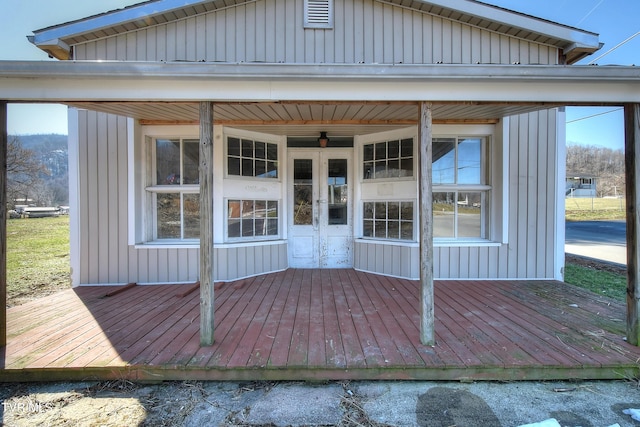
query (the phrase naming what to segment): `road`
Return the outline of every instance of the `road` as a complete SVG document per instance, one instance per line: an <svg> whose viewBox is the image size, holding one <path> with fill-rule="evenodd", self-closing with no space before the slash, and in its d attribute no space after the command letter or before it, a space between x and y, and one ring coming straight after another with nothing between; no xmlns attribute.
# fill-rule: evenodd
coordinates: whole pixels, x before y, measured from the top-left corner
<svg viewBox="0 0 640 427"><path fill-rule="evenodd" d="M626 224L624 220L617 220L615 221L594 221L566 222L565 230L566 234L565 239L565 253L590 257L620 264L626 264Z"/></svg>

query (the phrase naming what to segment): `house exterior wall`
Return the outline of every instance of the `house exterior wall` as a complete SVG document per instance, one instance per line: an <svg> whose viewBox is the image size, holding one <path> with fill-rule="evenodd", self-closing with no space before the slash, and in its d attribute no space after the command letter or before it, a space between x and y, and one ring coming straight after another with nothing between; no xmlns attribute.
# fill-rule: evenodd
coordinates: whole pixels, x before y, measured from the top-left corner
<svg viewBox="0 0 640 427"><path fill-rule="evenodd" d="M305 63L456 64L462 63L471 64L558 64L558 54L556 49L463 24L455 21L374 0L335 0L334 29L303 29L303 2L299 0L262 0L230 7L156 26L74 46L74 60L181 61L285 63Z"/></svg>
<svg viewBox="0 0 640 427"><path fill-rule="evenodd" d="M558 54L555 49L509 37L430 15L372 0L354 1L336 0L334 30L302 29L302 1L265 0L250 3L96 41L74 46L74 58L81 60L114 60L322 63L487 63L556 64ZM492 143L493 149L505 154L505 165L491 165L496 174L509 173L491 178L496 182L507 182L505 190L495 188L492 196L505 206L502 212L494 212L491 226L500 228L500 239L489 244L434 245L434 272L436 278L557 278L557 251L554 246L554 234L558 226L556 217L557 113L553 109L509 118ZM81 110L78 114L78 174L76 183L79 212L78 253L73 256L74 284L139 283L177 283L198 281L199 249L194 246L161 247L141 244L131 237L130 204L136 202L123 189L129 186L130 168L142 154L128 151L131 135L126 118ZM285 239L271 243L226 245L216 242L214 268L217 280L227 280L287 268L287 245ZM419 276L419 244L379 243L359 239L354 244L354 268L383 274L414 278Z"/></svg>

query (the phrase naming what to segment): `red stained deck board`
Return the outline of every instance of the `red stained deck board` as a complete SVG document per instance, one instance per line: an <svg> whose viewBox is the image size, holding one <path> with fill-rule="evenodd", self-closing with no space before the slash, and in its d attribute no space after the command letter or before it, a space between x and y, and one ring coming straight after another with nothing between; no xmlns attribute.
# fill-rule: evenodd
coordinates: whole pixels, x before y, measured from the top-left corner
<svg viewBox="0 0 640 427"><path fill-rule="evenodd" d="M576 322L576 318L567 314L561 315L562 310L549 308L557 303L554 295L549 298L539 298L532 292L524 293L514 289L516 292L509 292L510 296L520 295L517 301L522 312L528 314L528 318L538 326L537 336L547 336L548 341L558 341L554 344L559 356L565 354L567 358L566 365L587 364L592 364L595 359L602 363L609 363L601 358L598 351L593 351L579 342L584 342L583 331L595 318L583 318ZM569 338L573 341L570 345L566 342ZM500 284L495 289L501 289ZM559 317L556 313L560 313Z"/></svg>
<svg viewBox="0 0 640 427"><path fill-rule="evenodd" d="M534 358L547 365L555 364L565 366L573 366L580 365L584 360L583 354L567 347L557 339L557 331L565 326L560 324L553 324L541 325L538 321L538 316L526 307L518 304L513 300L505 298L498 292L493 292L489 296L495 305L493 308L486 307L487 311L495 316L503 316L503 326L505 330L512 331L515 336L513 340L528 348ZM478 295L479 289L475 286L468 291L471 295Z"/></svg>
<svg viewBox="0 0 640 427"><path fill-rule="evenodd" d="M171 309L169 301L173 298L174 289L168 285L161 285L153 292L147 291L146 297L134 298L123 293L109 298L113 300L113 304L118 307L118 311L112 308L110 312L96 311L91 310L91 316L95 319L97 327L90 332L84 335L84 341L74 339L67 343L67 350L64 358L50 364L55 365L62 363L66 366L82 367L87 366L106 366L113 360L118 360L117 364L120 365L119 354L126 349L126 341L135 342L140 338L140 334L155 325L154 320L162 315L162 311ZM140 304L154 308L154 310L140 310Z"/></svg>
<svg viewBox="0 0 640 427"><path fill-rule="evenodd" d="M247 311L253 311L255 314L251 317L243 334L238 333L239 339L236 345L233 353L227 362L221 360L220 363L230 367L246 367L254 351L255 345L271 308L279 287L275 280L275 276L263 276L263 280L258 280L251 285L257 288L252 301L251 305L247 307Z"/></svg>
<svg viewBox="0 0 640 427"><path fill-rule="evenodd" d="M517 309L513 312L509 311L495 295L487 295L496 304L492 309L478 302L482 296L476 286L466 286L466 295L461 297L468 303L484 313L485 318L493 319L493 323L499 324L499 329L509 341L523 349L529 354L533 364L542 364L550 366L556 365L558 366L576 364L577 360L569 358L563 354L563 349L556 340L551 339L551 335L529 324L521 315L522 311Z"/></svg>
<svg viewBox="0 0 640 427"><path fill-rule="evenodd" d="M407 319L403 317L397 301L381 289L383 285L374 278L359 273L360 283L360 299L376 314L372 316L370 323L376 326L376 335L381 341L384 351L384 360L389 366L422 365L423 361L400 324Z"/></svg>
<svg viewBox="0 0 640 427"><path fill-rule="evenodd" d="M341 339L344 350L344 357L346 362L347 368L365 367L366 365L364 353L356 330L350 308L345 296L343 288L344 284L339 274L338 270L330 270L330 287L333 297L338 321L339 331L339 335L335 337L336 341Z"/></svg>
<svg viewBox="0 0 640 427"><path fill-rule="evenodd" d="M288 369L305 378L366 378L374 372L373 377L401 379L427 375L433 369L433 377L500 379L556 376L565 371L568 378L599 369L614 373L617 367L637 367L640 351L621 340L619 320L624 304L611 306L567 285L551 282L435 281L436 346L429 347L419 344L419 283L349 270L290 270L228 283L216 287L214 346L199 347L199 295L195 292L181 299L175 296L185 286L139 286L109 298L98 298L111 288L80 288L55 294L49 301L36 301L8 309L9 343L5 349L4 372L25 372L46 378L46 373L103 369L105 376L136 376L137 369L162 377L179 378L182 371L192 379L202 373L207 380L222 375L226 379L256 377L288 376ZM25 327L19 324L30 319L35 321ZM566 307L575 301L579 307Z"/></svg>
<svg viewBox="0 0 640 427"><path fill-rule="evenodd" d="M269 296L273 295L273 301L271 301L271 306L254 344L254 350L249 359L247 365L253 367L265 367L268 363L273 346L278 327L281 320L290 286L290 281L285 279L286 275L283 271L274 275L274 286L272 290L275 294L270 293Z"/></svg>
<svg viewBox="0 0 640 427"><path fill-rule="evenodd" d="M394 340L389 331L389 327L388 322L384 322L376 305L373 301L374 298L378 298L378 295L370 282L366 282L363 275L359 275L353 270L348 271L351 281L356 285L356 294L362 307L371 330L382 356L382 360L378 362L382 366L403 366L405 361ZM377 305L382 306L382 302L378 300Z"/></svg>
<svg viewBox="0 0 640 427"><path fill-rule="evenodd" d="M281 307L282 316L276 332L274 336L274 340L268 363L269 366L287 366L289 355L289 349L292 341L292 337L298 300L300 292L302 276L302 270L298 269L294 269L291 274L287 275L286 281L289 285L289 291L284 306Z"/></svg>
<svg viewBox="0 0 640 427"><path fill-rule="evenodd" d="M326 344L323 314L324 310L323 299L323 282L321 270L312 270L310 298L311 302L309 309L309 332L308 355L308 367L319 367L323 366L327 363L326 354Z"/></svg>
<svg viewBox="0 0 640 427"><path fill-rule="evenodd" d="M467 309L468 318L475 324L481 324L485 325L483 330L494 344L489 346L493 352L509 366L516 365L536 365L542 363L535 356L533 349L525 350L521 346L523 340L521 336L514 334L506 335L511 331L508 325L509 319L500 316L498 311L493 310L489 313L485 310L486 306L486 298L484 301L477 298L471 298L468 294L472 292L472 285L465 285L460 282L453 282L451 291L460 305L461 310ZM553 359L551 363L557 364L557 360Z"/></svg>
<svg viewBox="0 0 640 427"><path fill-rule="evenodd" d="M331 274L330 270L321 270L320 274L322 281L322 293L323 317L325 344L326 365L338 368L346 368L346 363L345 352L339 324L339 320L333 292Z"/></svg>
<svg viewBox="0 0 640 427"><path fill-rule="evenodd" d="M411 366L417 366L424 365L424 360L418 352L416 346L419 341L419 335L413 322L407 314L408 309L406 301L398 297L399 292L396 288L389 286L386 280L383 276L370 276L369 279L371 286L367 286L366 289L380 316L384 325L386 326L396 346L397 350L404 360L404 364ZM415 305L419 301L415 299Z"/></svg>
<svg viewBox="0 0 640 427"><path fill-rule="evenodd" d="M294 367L306 367L308 364L309 338L309 316L311 304L312 270L308 269L302 269L298 282L294 284L299 289L297 302L295 304L296 307L291 334L291 338L287 362L287 366Z"/></svg>

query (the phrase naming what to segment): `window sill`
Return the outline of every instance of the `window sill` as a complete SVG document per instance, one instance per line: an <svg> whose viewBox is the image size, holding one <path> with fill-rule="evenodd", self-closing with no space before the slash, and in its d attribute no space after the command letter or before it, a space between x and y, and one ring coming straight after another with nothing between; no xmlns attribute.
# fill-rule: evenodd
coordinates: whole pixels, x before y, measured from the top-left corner
<svg viewBox="0 0 640 427"><path fill-rule="evenodd" d="M409 240L392 240L386 239L364 238L356 238L355 241L359 243L377 244L397 246L414 247L419 247L419 243L415 241Z"/></svg>
<svg viewBox="0 0 640 427"><path fill-rule="evenodd" d="M496 247L503 246L501 242L494 241L482 239L434 239L434 247Z"/></svg>
<svg viewBox="0 0 640 427"><path fill-rule="evenodd" d="M182 243L176 242L156 242L138 243L134 245L134 249L199 249L200 245L199 241L197 242L186 242ZM262 246L286 244L286 240L277 239L279 240L244 241L230 242L218 244L214 244L214 248L243 247Z"/></svg>

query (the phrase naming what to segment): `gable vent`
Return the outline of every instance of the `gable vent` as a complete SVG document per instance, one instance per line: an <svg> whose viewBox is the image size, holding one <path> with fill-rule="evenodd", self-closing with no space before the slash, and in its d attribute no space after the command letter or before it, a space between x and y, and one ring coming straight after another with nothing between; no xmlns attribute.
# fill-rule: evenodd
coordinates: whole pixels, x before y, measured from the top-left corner
<svg viewBox="0 0 640 427"><path fill-rule="evenodd" d="M304 0L304 24L305 28L333 28L333 0Z"/></svg>

